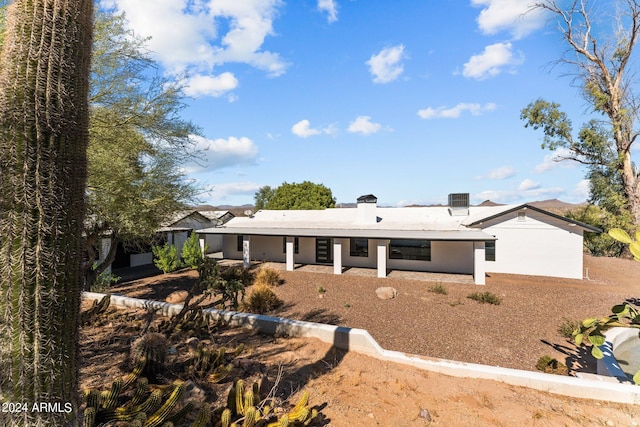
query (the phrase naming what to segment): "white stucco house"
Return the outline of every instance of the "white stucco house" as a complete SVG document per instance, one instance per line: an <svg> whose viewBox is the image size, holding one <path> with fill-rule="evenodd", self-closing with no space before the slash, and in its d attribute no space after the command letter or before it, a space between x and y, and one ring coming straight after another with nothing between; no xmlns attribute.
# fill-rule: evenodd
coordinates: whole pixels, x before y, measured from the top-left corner
<svg viewBox="0 0 640 427"><path fill-rule="evenodd" d="M232 212L225 210L200 210L191 209L176 212L165 221L157 231L155 242L150 241L130 247L120 243L117 249L116 257L111 267L115 269L132 267L153 264L152 244L159 244L167 242L176 246L180 255L183 245L193 231L203 228L213 228L222 225L234 217ZM201 244L206 244L209 253L222 251L223 239L221 235L209 234L201 239ZM102 239L102 245L99 259L101 262L109 251L111 239Z"/></svg>
<svg viewBox="0 0 640 427"><path fill-rule="evenodd" d="M388 270L404 270L472 274L476 284L484 284L486 273L507 273L583 279L583 233L588 232L602 232L597 228L526 204L498 206L470 206L468 193L450 194L448 206L390 208L377 206L377 198L372 195L359 196L356 208L336 208L321 210L262 210L249 217L236 217L219 227L196 230L201 235L218 235L223 237L222 256L228 259L242 259L248 267L250 260L284 262L287 270L293 270L296 264L333 264L333 272L340 275L346 267L376 268L378 277L386 277Z"/></svg>

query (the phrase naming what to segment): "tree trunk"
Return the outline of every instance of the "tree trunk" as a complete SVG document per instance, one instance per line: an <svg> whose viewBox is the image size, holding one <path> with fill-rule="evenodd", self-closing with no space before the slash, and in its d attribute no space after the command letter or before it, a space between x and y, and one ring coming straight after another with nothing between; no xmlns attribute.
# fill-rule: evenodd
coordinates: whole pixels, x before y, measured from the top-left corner
<svg viewBox="0 0 640 427"><path fill-rule="evenodd" d="M86 180L86 150L88 142L88 86L90 63L93 0L15 0L8 8L6 33L0 61L0 219L0 366L0 402L27 404L16 411L0 413L0 424L10 426L78 426L78 323L83 276L82 268L84 200Z"/></svg>

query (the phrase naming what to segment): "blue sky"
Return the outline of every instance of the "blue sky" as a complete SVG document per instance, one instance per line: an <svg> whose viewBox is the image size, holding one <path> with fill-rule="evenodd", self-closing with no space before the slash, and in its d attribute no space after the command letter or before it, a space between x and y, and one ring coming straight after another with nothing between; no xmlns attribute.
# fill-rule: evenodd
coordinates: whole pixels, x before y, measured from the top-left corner
<svg viewBox="0 0 640 427"><path fill-rule="evenodd" d="M555 21L539 13L526 13L528 0L237 0L101 0L101 4L125 11L131 27L139 35L152 37L147 44L166 75L188 74L189 105L182 115L202 127L204 136L195 139L208 160L204 163L187 165L188 176L209 189L201 200L214 205L252 203L255 191L261 186L308 180L329 186L339 202L354 202L359 195L374 193L382 205L397 206L415 203L443 203L451 192L470 192L474 204L488 199L505 204L556 198L569 202L583 202L589 196L583 170L577 164L552 161L557 153L541 150L542 132L526 129L519 117L521 109L538 98L559 102L578 127L589 109L566 74L571 69L550 65L565 52Z"/></svg>

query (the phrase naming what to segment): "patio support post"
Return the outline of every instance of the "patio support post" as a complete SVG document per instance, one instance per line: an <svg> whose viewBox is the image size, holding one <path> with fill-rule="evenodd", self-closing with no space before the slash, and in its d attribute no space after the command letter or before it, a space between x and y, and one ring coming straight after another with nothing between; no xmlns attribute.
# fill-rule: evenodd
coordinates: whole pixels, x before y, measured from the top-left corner
<svg viewBox="0 0 640 427"><path fill-rule="evenodd" d="M334 274L338 274L338 275L342 274L342 239L337 239L333 239L333 264Z"/></svg>
<svg viewBox="0 0 640 427"><path fill-rule="evenodd" d="M250 241L250 236L248 235L243 235L243 266L248 269L251 265Z"/></svg>
<svg viewBox="0 0 640 427"><path fill-rule="evenodd" d="M377 277L382 278L387 276L387 240L377 240Z"/></svg>
<svg viewBox="0 0 640 427"><path fill-rule="evenodd" d="M202 254L206 257L206 251L205 253L206 246L206 242L204 237L200 237L202 238L199 238L199 243Z"/></svg>
<svg viewBox="0 0 640 427"><path fill-rule="evenodd" d="M294 269L294 237L290 236L286 236L286 271L293 271Z"/></svg>
<svg viewBox="0 0 640 427"><path fill-rule="evenodd" d="M477 285L485 285L485 276L486 272L485 267L485 243L482 241L473 243L474 257L474 283Z"/></svg>

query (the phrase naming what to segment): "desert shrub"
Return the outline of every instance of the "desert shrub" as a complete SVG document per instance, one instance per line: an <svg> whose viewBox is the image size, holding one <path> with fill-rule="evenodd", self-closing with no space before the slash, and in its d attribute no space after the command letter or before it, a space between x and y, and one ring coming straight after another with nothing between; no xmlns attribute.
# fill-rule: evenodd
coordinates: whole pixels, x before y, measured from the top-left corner
<svg viewBox="0 0 640 427"><path fill-rule="evenodd" d="M110 290L111 285L117 283L120 279L120 277L110 272L104 271L97 276L95 281L90 287L91 292L98 292L102 293L107 292Z"/></svg>
<svg viewBox="0 0 640 427"><path fill-rule="evenodd" d="M563 317L562 321L558 327L557 331L565 338L573 338L573 333L579 329L581 325L581 321L573 320Z"/></svg>
<svg viewBox="0 0 640 427"><path fill-rule="evenodd" d="M435 293L445 295L449 294L448 293L447 289L440 283L438 283L433 286L429 288L429 291Z"/></svg>
<svg viewBox="0 0 640 427"><path fill-rule="evenodd" d="M174 271L181 267L181 262L177 254L177 248L173 245L167 243L162 246L152 246L152 250L154 257L154 262L155 266L161 270L166 274L166 273Z"/></svg>
<svg viewBox="0 0 640 427"><path fill-rule="evenodd" d="M253 281L253 275L248 269L241 267L233 267L222 270L219 266L213 259L206 258L198 268L199 276L198 288L222 297L217 304L223 308L230 308L237 311L240 302L244 300L246 286Z"/></svg>
<svg viewBox="0 0 640 427"><path fill-rule="evenodd" d="M545 373L549 373L561 375L568 375L568 369L566 365L558 361L558 360L547 355L544 355L537 360L536 367L537 369Z"/></svg>
<svg viewBox="0 0 640 427"><path fill-rule="evenodd" d="M205 244L204 252L200 246L199 237L197 233L192 233L189 237L185 242L183 246L182 253L182 257L185 264L189 267L193 269L197 269L199 265L203 262L204 258L204 254L208 249Z"/></svg>
<svg viewBox="0 0 640 427"><path fill-rule="evenodd" d="M319 286L317 290L319 294L323 294L326 293L326 289L322 286Z"/></svg>
<svg viewBox="0 0 640 427"><path fill-rule="evenodd" d="M502 301L500 297L490 292L486 291L487 292L475 292L467 296L467 298L474 300L480 303L486 303L494 305L499 305Z"/></svg>
<svg viewBox="0 0 640 427"><path fill-rule="evenodd" d="M270 286L278 286L281 282L280 272L276 269L271 267L261 267L257 272L255 279L255 284L264 284Z"/></svg>
<svg viewBox="0 0 640 427"><path fill-rule="evenodd" d="M252 286L252 290L244 304L246 310L252 312L252 313L263 314L267 313L279 307L283 302L277 296L270 286L263 283Z"/></svg>

